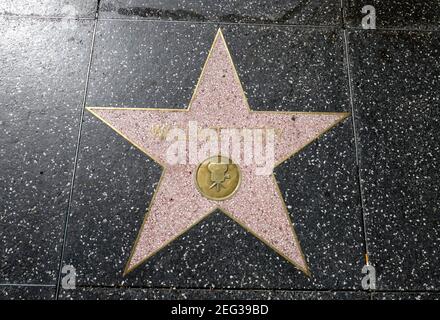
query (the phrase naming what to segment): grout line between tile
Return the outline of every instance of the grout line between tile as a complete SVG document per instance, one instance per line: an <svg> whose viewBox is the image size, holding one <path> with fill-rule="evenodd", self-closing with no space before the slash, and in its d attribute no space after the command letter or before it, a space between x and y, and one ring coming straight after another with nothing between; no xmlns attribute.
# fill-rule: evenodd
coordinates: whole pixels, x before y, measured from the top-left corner
<svg viewBox="0 0 440 320"><path fill-rule="evenodd" d="M52 287L54 288L57 286L54 284L32 284L28 283L26 284L8 283L0 283L0 287L50 287L48 288Z"/></svg>
<svg viewBox="0 0 440 320"><path fill-rule="evenodd" d="M440 32L440 29L436 29L434 28L430 29L428 28L424 29L420 28L419 29L415 28L409 28L389 27L376 27L376 29L372 30L367 30L360 27L347 26L347 30L350 30L364 32L384 32L388 31L399 32L406 32L421 33L425 33Z"/></svg>
<svg viewBox="0 0 440 320"><path fill-rule="evenodd" d="M344 29L345 29L345 16L344 12L345 14L344 0L340 0L340 8L341 16L340 21L341 19L341 28Z"/></svg>
<svg viewBox="0 0 440 320"><path fill-rule="evenodd" d="M57 278L55 299L58 300L61 278L62 265L64 258L64 254L66 243L67 232L68 228L69 218L71 211L72 202L77 168L81 137L84 114L88 91L91 69L94 50L97 26L98 20L96 17L94 21L93 32L91 42L91 46L88 64L87 73L84 90L83 100L82 102L79 122L77 142L75 153L74 161L74 165L72 175L71 184L66 214L64 224L63 238L59 263L58 277Z"/></svg>
<svg viewBox="0 0 440 320"><path fill-rule="evenodd" d="M179 20L174 20L152 19L148 19L144 18L140 19L118 18L99 18L100 21L118 21L138 23L152 23L150 22L159 23L174 23L191 24L214 25L220 25L243 26L248 26L271 27L290 27L294 28L315 29L325 29L329 28L331 29L340 28L339 24L319 25L295 24L268 23L256 23L234 22L218 21L214 20L210 21L201 21Z"/></svg>
<svg viewBox="0 0 440 320"><path fill-rule="evenodd" d="M343 30L344 40L344 44L345 58L347 65L346 69L348 82L349 94L349 101L351 108L351 112L353 128L354 139L355 149L355 155L358 174L357 177L360 197L361 205L362 226L363 238L363 242L366 258L366 263L368 263L369 251L367 236L367 227L365 215L365 199L362 186L362 177L360 165L360 157L358 137L357 134L358 132L356 124L356 114L354 106L352 79L350 69L350 59L348 38L346 30Z"/></svg>
<svg viewBox="0 0 440 320"><path fill-rule="evenodd" d="M47 20L67 20L86 21L95 20L95 17L78 17L58 16L49 16L29 15L14 15L0 14L0 18L21 19L26 19Z"/></svg>

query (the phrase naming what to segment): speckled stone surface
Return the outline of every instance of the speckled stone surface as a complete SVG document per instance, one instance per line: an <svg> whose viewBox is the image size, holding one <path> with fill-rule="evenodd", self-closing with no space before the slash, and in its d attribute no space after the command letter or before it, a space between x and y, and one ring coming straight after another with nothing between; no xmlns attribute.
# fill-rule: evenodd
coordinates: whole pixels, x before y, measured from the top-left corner
<svg viewBox="0 0 440 320"><path fill-rule="evenodd" d="M279 290L275 291L271 290L229 290L207 289L158 289L114 288L79 288L76 290L63 290L60 294L60 299L65 300L77 300L81 299L90 300L369 300L369 293L358 291L340 291L336 292L328 291L285 291Z"/></svg>
<svg viewBox="0 0 440 320"><path fill-rule="evenodd" d="M368 32L358 31L349 34L354 100L359 141L361 175L367 224L367 232L372 264L377 268L378 288L389 290L440 290L440 272L438 266L440 261L439 178L440 144L438 139L440 132L439 86L440 68L440 37L439 33L405 32Z"/></svg>
<svg viewBox="0 0 440 320"><path fill-rule="evenodd" d="M311 283L315 287L323 289L329 289L338 287L348 289L359 289L362 276L358 273L364 263L362 239L362 221L358 189L356 164L353 155L355 151L353 136L353 130L351 122L345 122L339 128L335 129L296 156L291 158L275 170L275 175L289 211L294 213L296 230L304 252L311 252L307 257L313 276Z"/></svg>
<svg viewBox="0 0 440 320"><path fill-rule="evenodd" d="M0 285L0 300L51 300L55 299L56 287L54 286L13 286L7 285L9 286L4 286Z"/></svg>
<svg viewBox="0 0 440 320"><path fill-rule="evenodd" d="M55 17L65 17L69 16L75 18L93 18L97 9L98 0L2 0L0 3L0 15L15 16L32 16Z"/></svg>
<svg viewBox="0 0 440 320"><path fill-rule="evenodd" d="M190 99L218 26L183 23L108 21L99 21L88 98L88 106L185 108ZM291 27L237 26L221 25L251 107L257 110L276 110L336 112L350 111L346 73L344 62L344 46L342 33L335 29L300 29Z"/></svg>
<svg viewBox="0 0 440 320"><path fill-rule="evenodd" d="M0 149L1 165L0 186L0 283L14 283L53 284L57 279L61 244L74 163L80 113L83 101L88 59L90 52L93 24L88 21L77 22L74 30L63 29L59 21L0 18L1 29L6 31L0 34L0 67L2 71L0 75Z"/></svg>
<svg viewBox="0 0 440 320"><path fill-rule="evenodd" d="M440 294L437 292L376 292L372 294L372 300L440 300Z"/></svg>
<svg viewBox="0 0 440 320"><path fill-rule="evenodd" d="M198 22L212 21L216 22L239 23L282 24L323 25L339 25L341 17L341 0L302 1L298 0L287 1L283 0L276 0L268 2L263 0L251 0L247 1L233 0L219 0L214 2L208 1L186 0L181 1L177 0L102 0L100 6L102 17L139 19L180 20Z"/></svg>
<svg viewBox="0 0 440 320"><path fill-rule="evenodd" d="M440 30L440 2L436 0L412 1L414 0L370 0L366 1L362 0L344 0L344 19L346 26L354 28L362 28L362 18L366 15L362 13L362 8L366 5L372 5L376 10L376 28L398 29L427 30Z"/></svg>

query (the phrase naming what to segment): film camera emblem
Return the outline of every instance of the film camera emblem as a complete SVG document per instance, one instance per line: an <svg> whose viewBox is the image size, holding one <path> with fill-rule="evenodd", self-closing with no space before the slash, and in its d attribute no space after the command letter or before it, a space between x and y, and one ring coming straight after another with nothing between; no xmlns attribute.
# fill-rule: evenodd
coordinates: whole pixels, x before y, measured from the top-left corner
<svg viewBox="0 0 440 320"><path fill-rule="evenodd" d="M217 163L209 163L208 168L208 169L211 173L211 181L213 182L209 189L211 189L215 187L217 192L222 188L225 188L222 184L226 179L230 179L230 175L226 173L228 170L228 166L227 164Z"/></svg>
<svg viewBox="0 0 440 320"><path fill-rule="evenodd" d="M239 186L241 179L241 175L239 167L228 158L221 156L214 156L216 157L211 157L203 161L198 167L196 172L195 181L197 188L204 197L213 200L225 200L231 197L235 193Z"/></svg>

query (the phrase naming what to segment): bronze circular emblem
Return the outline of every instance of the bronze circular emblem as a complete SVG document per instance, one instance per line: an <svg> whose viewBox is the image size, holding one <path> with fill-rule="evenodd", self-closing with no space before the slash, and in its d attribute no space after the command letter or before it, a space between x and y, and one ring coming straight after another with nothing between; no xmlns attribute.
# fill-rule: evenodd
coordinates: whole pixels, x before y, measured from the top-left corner
<svg viewBox="0 0 440 320"><path fill-rule="evenodd" d="M214 156L203 161L196 170L195 181L197 188L204 197L213 200L225 200L231 197L237 190L240 184L241 176L239 167L228 158L221 156Z"/></svg>

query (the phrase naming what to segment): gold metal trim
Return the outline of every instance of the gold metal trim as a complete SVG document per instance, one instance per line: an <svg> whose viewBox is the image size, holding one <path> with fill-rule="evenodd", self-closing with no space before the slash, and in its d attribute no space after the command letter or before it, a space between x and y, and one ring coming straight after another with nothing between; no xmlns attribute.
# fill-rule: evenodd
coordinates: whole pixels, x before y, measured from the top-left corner
<svg viewBox="0 0 440 320"><path fill-rule="evenodd" d="M220 210L247 231L269 247L297 268L306 274L310 278L311 274L299 240L294 229L289 213L275 177L273 173L272 174L277 191L283 204L284 210L290 223L295 241L299 246L299 250L305 264L305 268L299 265L272 246L268 242L261 238L230 213L218 205L212 210L199 219L182 232L174 237L162 246L147 256L130 268L129 265L139 241L141 233L148 218L151 207L155 200L156 195L166 171L165 166L159 161L149 154L138 145L96 113L94 110L121 110L144 111L181 112L188 112L190 109L194 100L203 76L207 63L211 57L213 48L220 36L224 40L230 61L233 67L235 77L240 86L243 100L249 111L253 113L276 114L301 115L342 115L341 119L322 131L316 136L308 141L302 148L293 152L282 160L275 164L274 168L280 165L280 164L303 150L330 130L350 116L350 112L306 112L284 111L259 111L251 109L246 96L226 41L220 28L219 28L209 51L189 104L188 108L181 109L159 108L111 107L86 107L86 109L146 155L162 167L162 173L148 208L127 262L123 274L124 277L150 258L212 214L215 210Z"/></svg>

